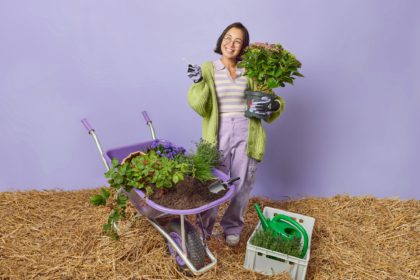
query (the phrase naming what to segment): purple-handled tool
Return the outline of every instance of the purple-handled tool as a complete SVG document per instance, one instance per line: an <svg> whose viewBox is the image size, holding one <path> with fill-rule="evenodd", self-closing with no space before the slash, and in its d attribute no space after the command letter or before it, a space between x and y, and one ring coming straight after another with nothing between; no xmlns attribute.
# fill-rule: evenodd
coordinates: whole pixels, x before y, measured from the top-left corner
<svg viewBox="0 0 420 280"><path fill-rule="evenodd" d="M147 111L143 111L142 114L146 122L147 123L151 122L151 121L148 115Z"/></svg>
<svg viewBox="0 0 420 280"><path fill-rule="evenodd" d="M148 125L151 132L152 138L154 140L156 139L156 135L153 127L152 122L148 115L147 111L143 111L142 113L143 117L145 120L147 125Z"/></svg>
<svg viewBox="0 0 420 280"><path fill-rule="evenodd" d="M104 156L104 154L101 145L97 136L96 135L95 131L87 119L88 118L83 118L81 121L84 126L88 132L92 137L94 140L100 154L103 162L107 170L111 169L110 168Z"/></svg>
<svg viewBox="0 0 420 280"><path fill-rule="evenodd" d="M86 118L83 118L81 121L84 126L89 133L92 131L94 131L94 130Z"/></svg>

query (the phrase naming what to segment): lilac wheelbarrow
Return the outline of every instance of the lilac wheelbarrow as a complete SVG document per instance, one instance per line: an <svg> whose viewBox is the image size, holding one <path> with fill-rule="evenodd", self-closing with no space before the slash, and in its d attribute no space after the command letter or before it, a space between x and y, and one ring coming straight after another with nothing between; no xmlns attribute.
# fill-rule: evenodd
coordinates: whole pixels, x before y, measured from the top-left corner
<svg viewBox="0 0 420 280"><path fill-rule="evenodd" d="M186 219L186 215L197 215L200 219L200 213L215 207L230 200L235 191L235 186L228 183L228 190L224 196L210 203L197 208L183 210L167 208L156 203L147 198L144 192L138 189L133 188L130 192L120 189L126 194L130 201L140 214L141 214L162 234L166 241L170 254L175 258L176 262L181 269L189 271L195 275L199 275L209 270L217 264L217 260L207 246L204 234L198 234L196 227ZM100 154L106 169L110 170L111 160L115 158L121 161L132 153L139 151L146 151L151 145L156 140L161 144L171 142L161 139L156 139L155 132L151 121L147 114L144 110L143 116L150 129L153 140L112 149L103 152L100 142L92 127L86 119L81 120L83 124L93 138ZM224 182L228 182L228 176L219 170L214 169L213 174ZM118 227L113 225L117 231Z"/></svg>

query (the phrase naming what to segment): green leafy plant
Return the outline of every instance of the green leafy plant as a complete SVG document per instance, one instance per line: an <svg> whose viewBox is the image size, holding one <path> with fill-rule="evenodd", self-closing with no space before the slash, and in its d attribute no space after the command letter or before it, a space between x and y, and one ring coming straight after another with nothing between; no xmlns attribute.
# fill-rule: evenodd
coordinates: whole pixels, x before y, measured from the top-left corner
<svg viewBox="0 0 420 280"><path fill-rule="evenodd" d="M239 67L245 68L245 75L254 80L257 91L268 93L273 93L273 88L281 87L285 87L286 83L293 84L295 77L303 77L303 75L297 71L301 67L301 63L297 60L293 54L286 50L279 44L257 43L253 43L246 48L241 58L242 59L238 66Z"/></svg>
<svg viewBox="0 0 420 280"><path fill-rule="evenodd" d="M102 188L101 190L101 194L99 194L95 195L90 198L91 203L96 206L105 205L106 205L107 199L109 198L110 194L110 192L106 189Z"/></svg>
<svg viewBox="0 0 420 280"><path fill-rule="evenodd" d="M301 251L300 240L296 239L290 240L283 238L270 229L266 230L260 228L256 232L250 242L254 246L260 247L285 254L296 257L300 257Z"/></svg>
<svg viewBox="0 0 420 280"><path fill-rule="evenodd" d="M114 201L109 202L109 198L112 193L108 190L102 187L101 194L95 195L90 198L91 203L96 206L103 206L108 205L111 210L111 212L108 218L107 223L103 225L103 231L114 239L118 239L117 224L121 217L125 219L125 213L127 201L128 200L127 196L121 193L113 191L114 197L115 197Z"/></svg>
<svg viewBox="0 0 420 280"><path fill-rule="evenodd" d="M173 187L173 185L183 180L186 173L188 173L188 165L185 163L170 159L164 156L159 156L155 150L151 150L147 153L136 157L120 165L117 159L112 159L112 167L105 175L112 187L119 189L123 187L128 191L133 187L144 190L147 195L151 195L156 190Z"/></svg>

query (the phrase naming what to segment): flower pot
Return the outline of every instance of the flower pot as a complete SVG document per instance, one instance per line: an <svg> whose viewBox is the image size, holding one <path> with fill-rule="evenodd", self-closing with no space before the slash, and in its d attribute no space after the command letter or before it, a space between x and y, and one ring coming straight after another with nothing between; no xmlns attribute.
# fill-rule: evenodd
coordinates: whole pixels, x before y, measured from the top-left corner
<svg viewBox="0 0 420 280"><path fill-rule="evenodd" d="M265 119L268 117L256 114L251 105L255 102L265 101L268 100L272 101L275 97L274 94L267 93L255 91L245 91L246 102L247 106L245 113L245 117L252 118Z"/></svg>

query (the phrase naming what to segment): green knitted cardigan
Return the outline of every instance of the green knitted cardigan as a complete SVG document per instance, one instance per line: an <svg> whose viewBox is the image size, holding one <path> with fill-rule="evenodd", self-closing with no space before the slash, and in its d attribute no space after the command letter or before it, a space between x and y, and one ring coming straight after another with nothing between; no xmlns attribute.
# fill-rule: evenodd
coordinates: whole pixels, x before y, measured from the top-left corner
<svg viewBox="0 0 420 280"><path fill-rule="evenodd" d="M218 133L219 115L217 98L214 81L214 70L212 62L206 62L201 66L203 79L199 82L192 85L188 92L188 103L202 118L202 139L217 145ZM247 155L261 162L265 151L266 141L266 134L260 119L253 118L249 118L249 124L247 148ZM285 106L285 102L280 96L275 96L281 107L275 112L270 115L266 122L270 123L277 119L284 110ZM253 80L248 78L248 90L255 90L255 88Z"/></svg>

